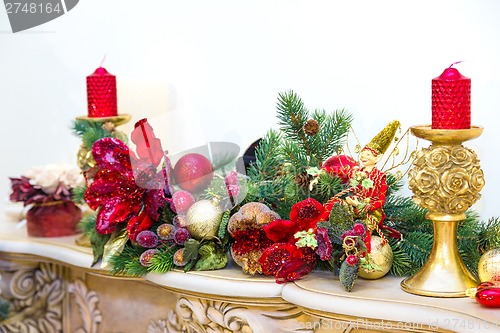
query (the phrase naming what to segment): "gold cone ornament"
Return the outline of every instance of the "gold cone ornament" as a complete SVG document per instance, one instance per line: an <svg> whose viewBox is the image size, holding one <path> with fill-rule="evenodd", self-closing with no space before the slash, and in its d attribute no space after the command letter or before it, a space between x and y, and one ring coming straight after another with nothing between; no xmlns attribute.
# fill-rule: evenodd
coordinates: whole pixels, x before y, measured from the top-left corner
<svg viewBox="0 0 500 333"><path fill-rule="evenodd" d="M393 120L366 145L365 148L368 148L374 151L378 154L384 154L392 142L398 129L400 128L400 122L397 120Z"/></svg>

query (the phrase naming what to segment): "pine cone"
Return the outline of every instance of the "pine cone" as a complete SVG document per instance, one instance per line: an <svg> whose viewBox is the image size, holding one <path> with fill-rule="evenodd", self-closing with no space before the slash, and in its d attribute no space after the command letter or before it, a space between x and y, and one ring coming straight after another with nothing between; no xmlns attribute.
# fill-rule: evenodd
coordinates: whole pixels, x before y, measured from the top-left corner
<svg viewBox="0 0 500 333"><path fill-rule="evenodd" d="M307 135L312 136L316 135L319 131L319 125L317 121L313 119L310 119L304 124L303 129L304 131Z"/></svg>
<svg viewBox="0 0 500 333"><path fill-rule="evenodd" d="M103 129L110 133L113 133L115 129L115 127L114 123L113 123L109 121L107 122L105 122L102 126Z"/></svg>
<svg viewBox="0 0 500 333"><path fill-rule="evenodd" d="M308 188L311 180L312 182L313 176L308 174L306 173L308 172L302 172L304 173L297 174L294 178L295 183L300 187L303 188Z"/></svg>

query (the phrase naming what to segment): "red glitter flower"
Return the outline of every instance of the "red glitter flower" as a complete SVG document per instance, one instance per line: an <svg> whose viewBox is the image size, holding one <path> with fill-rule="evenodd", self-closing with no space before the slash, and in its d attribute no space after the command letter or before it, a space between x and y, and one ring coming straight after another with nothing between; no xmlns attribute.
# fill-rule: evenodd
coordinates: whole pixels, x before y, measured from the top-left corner
<svg viewBox="0 0 500 333"><path fill-rule="evenodd" d="M90 183L85 194L85 200L91 209L98 210L96 225L96 230L102 234L109 234L116 230L119 224L126 222L129 237L133 242L139 232L150 228L159 217L158 211L166 202L164 188L168 186L168 182L165 178L165 172L157 169L160 160L158 156L161 146L148 146L147 139L141 140L136 131L133 135L139 154L139 159L131 152L126 144L117 138L104 138L96 141L93 146L92 151L98 170L88 182ZM136 129L146 128L145 133L151 137L152 130L143 119L136 125ZM164 154L162 150L162 158Z"/></svg>
<svg viewBox="0 0 500 333"><path fill-rule="evenodd" d="M276 244L267 247L259 260L264 274L276 276L276 283L282 283L295 280L309 273L315 267L317 258L316 253L322 261L330 259L333 248L325 228L317 228L317 223L325 219L325 207L315 199L309 198L293 205L290 215L290 220L275 220L267 225L263 228L268 238ZM297 247L295 234L300 231L308 231L312 229L319 246L315 250L310 247Z"/></svg>
<svg viewBox="0 0 500 333"><path fill-rule="evenodd" d="M266 234L269 239L276 243L287 243L285 242L295 243L295 240L293 236L297 231L300 231L298 224L290 220L286 220L276 219L267 225L263 227Z"/></svg>
<svg viewBox="0 0 500 333"><path fill-rule="evenodd" d="M272 275L276 277L276 283L283 283L296 280L308 274L314 267L316 263L316 258L313 250L308 247L300 248L288 243L275 243L264 251L259 260L261 266L265 275Z"/></svg>

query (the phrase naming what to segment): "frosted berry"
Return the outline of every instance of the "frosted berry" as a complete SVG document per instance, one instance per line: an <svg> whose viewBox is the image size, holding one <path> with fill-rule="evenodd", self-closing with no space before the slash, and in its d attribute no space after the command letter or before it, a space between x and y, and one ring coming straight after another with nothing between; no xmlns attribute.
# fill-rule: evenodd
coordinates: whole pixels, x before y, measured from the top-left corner
<svg viewBox="0 0 500 333"><path fill-rule="evenodd" d="M142 230L136 237L136 241L141 247L148 248L153 248L157 246L158 242L158 236L153 232L149 230Z"/></svg>
<svg viewBox="0 0 500 333"><path fill-rule="evenodd" d="M151 259L155 256L158 251L155 249L148 249L142 253L139 259L141 265L145 267L147 267L151 265Z"/></svg>
<svg viewBox="0 0 500 333"><path fill-rule="evenodd" d="M195 201L195 199L193 195L189 192L185 190L179 190L174 193L172 197L172 201L170 204L171 208L175 213L184 215L187 211Z"/></svg>
<svg viewBox="0 0 500 333"><path fill-rule="evenodd" d="M165 240L171 240L173 239L176 228L174 225L166 223L159 225L157 229L157 234L160 239Z"/></svg>
<svg viewBox="0 0 500 333"><path fill-rule="evenodd" d="M346 261L349 266L355 266L357 264L358 260L357 256L351 254L347 256Z"/></svg>
<svg viewBox="0 0 500 333"><path fill-rule="evenodd" d="M172 223L176 228L182 228L186 227L187 223L185 215L177 215L173 218Z"/></svg>
<svg viewBox="0 0 500 333"><path fill-rule="evenodd" d="M186 249L182 248L181 248L174 253L173 258L173 263L177 266L185 266L187 263L186 256L185 258L184 251Z"/></svg>
<svg viewBox="0 0 500 333"><path fill-rule="evenodd" d="M174 239L175 243L179 245L183 245L186 241L190 239L191 237L187 229L183 228L179 228L175 231L174 235Z"/></svg>
<svg viewBox="0 0 500 333"><path fill-rule="evenodd" d="M362 236L365 234L365 228L363 224L359 223L358 223L354 225L353 230L355 235Z"/></svg>

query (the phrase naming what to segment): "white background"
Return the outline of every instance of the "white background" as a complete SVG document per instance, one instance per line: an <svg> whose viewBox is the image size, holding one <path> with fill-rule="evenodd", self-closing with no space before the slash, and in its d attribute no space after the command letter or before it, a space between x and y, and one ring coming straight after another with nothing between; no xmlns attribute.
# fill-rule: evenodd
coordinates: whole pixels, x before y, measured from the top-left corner
<svg viewBox="0 0 500 333"><path fill-rule="evenodd" d="M87 113L85 78L97 68L105 55L104 67L117 77L119 113L132 115L132 121L121 129L129 133L135 121L147 117L166 148L173 154L212 141L230 141L239 144L242 150L276 124L275 107L278 93L291 88L300 95L308 108L331 111L345 107L354 115L354 127L361 142L365 143L392 119L399 119L404 127L431 123L431 81L454 61L465 61L455 67L464 75L472 78L472 124L485 127L482 136L465 144L478 152L486 180L481 201L474 207L484 219L500 215L499 197L500 179L497 174L500 147L499 106L500 77L500 0L341 1L239 1L183 1L81 0L77 6L65 15L45 24L13 35L4 9L0 10L0 110L2 129L0 133L1 160L0 173L0 193L2 205L8 202L9 177L18 177L32 166L53 163L76 163L76 153L81 142L70 131L71 120Z"/></svg>

